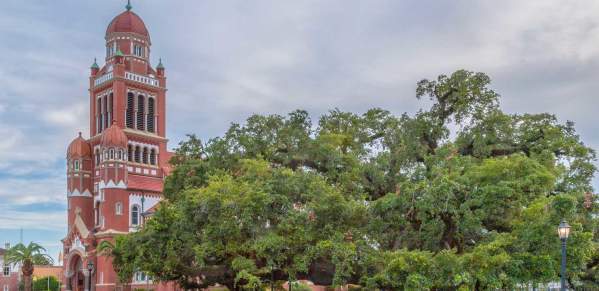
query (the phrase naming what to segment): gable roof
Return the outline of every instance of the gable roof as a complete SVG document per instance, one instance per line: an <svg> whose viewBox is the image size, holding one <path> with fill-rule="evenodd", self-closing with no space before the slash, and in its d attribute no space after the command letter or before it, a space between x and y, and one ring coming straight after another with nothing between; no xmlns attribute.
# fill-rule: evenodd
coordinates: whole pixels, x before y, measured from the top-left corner
<svg viewBox="0 0 599 291"><path fill-rule="evenodd" d="M90 235L90 231L86 226L84 222L79 213L76 213L76 215L75 220L73 225L69 230L65 238L66 239L70 237L72 233L76 231L81 235L81 239L86 239Z"/></svg>

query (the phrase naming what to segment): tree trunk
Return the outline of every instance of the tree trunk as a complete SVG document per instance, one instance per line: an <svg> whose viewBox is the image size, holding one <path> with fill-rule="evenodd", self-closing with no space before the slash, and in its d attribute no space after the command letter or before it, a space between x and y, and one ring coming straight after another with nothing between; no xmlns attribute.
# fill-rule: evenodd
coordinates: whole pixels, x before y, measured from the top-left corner
<svg viewBox="0 0 599 291"><path fill-rule="evenodd" d="M21 268L22 273L24 282L24 291L31 291L32 289L32 276L34 271L34 267L32 262L29 260L25 260Z"/></svg>
<svg viewBox="0 0 599 291"><path fill-rule="evenodd" d="M26 276L25 274L23 278L24 280L24 291L31 291L32 289L32 276L30 275Z"/></svg>

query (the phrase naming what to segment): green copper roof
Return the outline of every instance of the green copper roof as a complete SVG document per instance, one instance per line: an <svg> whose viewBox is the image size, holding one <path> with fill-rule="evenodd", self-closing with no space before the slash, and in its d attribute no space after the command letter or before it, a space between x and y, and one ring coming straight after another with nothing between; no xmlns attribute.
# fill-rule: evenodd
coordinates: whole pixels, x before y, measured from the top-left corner
<svg viewBox="0 0 599 291"><path fill-rule="evenodd" d="M115 56L119 56L120 57L124 56L124 55L120 49L119 48L115 54Z"/></svg>
<svg viewBox="0 0 599 291"><path fill-rule="evenodd" d="M157 69L164 69L164 65L162 63L161 57L159 60L159 64L157 65Z"/></svg>
<svg viewBox="0 0 599 291"><path fill-rule="evenodd" d="M94 62L91 67L91 69L99 69L99 66L98 66L96 58L94 58Z"/></svg>
<svg viewBox="0 0 599 291"><path fill-rule="evenodd" d="M130 0L128 0L128 2L126 6L126 10L129 11L132 9L132 4L131 6Z"/></svg>

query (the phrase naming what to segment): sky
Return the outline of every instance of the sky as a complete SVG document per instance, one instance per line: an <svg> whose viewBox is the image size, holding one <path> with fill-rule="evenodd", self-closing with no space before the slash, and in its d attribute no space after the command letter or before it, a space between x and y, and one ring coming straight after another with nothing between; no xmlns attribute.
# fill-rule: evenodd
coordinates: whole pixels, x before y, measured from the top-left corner
<svg viewBox="0 0 599 291"><path fill-rule="evenodd" d="M415 98L416 81L461 69L484 72L493 79L491 87L501 95L501 108L510 113L554 113L561 121L572 120L585 144L599 148L599 31L599 1L521 0L486 1L322 0L177 0L132 0L133 10L143 18L151 34L153 65L162 57L168 76L167 111L167 133L172 149L190 132L206 139L222 134L232 122L241 122L252 114L285 114L298 108L308 110L314 119L332 108L361 113L372 107L381 107L397 114L414 112L426 105ZM32 240L43 244L55 258L60 249L60 240L66 233L66 147L80 130L88 137L88 102L89 68L95 58L104 59L104 34L110 20L125 9L125 0L84 1L76 0L43 1L1 0L0 6L0 242L19 243L21 228L25 243ZM596 177L592 184L597 189L599 181Z"/></svg>

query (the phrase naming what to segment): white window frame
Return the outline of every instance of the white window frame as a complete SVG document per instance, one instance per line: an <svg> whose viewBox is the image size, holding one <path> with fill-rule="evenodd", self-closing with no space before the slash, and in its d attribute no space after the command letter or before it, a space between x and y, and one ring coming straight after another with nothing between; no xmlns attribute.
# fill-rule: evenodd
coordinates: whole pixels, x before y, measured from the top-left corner
<svg viewBox="0 0 599 291"><path fill-rule="evenodd" d="M8 264L4 263L3 268L3 276L5 277L9 277L11 272L11 268L10 264Z"/></svg>
<svg viewBox="0 0 599 291"><path fill-rule="evenodd" d="M121 202L116 202L115 207L115 214L118 215L122 215L123 213L123 203Z"/></svg>
<svg viewBox="0 0 599 291"><path fill-rule="evenodd" d="M99 205L100 207L100 202L96 202L98 203L94 203L94 218L95 226L100 226L100 212Z"/></svg>
<svg viewBox="0 0 599 291"><path fill-rule="evenodd" d="M152 278L147 274L144 272L138 271L134 273L132 280L135 283L139 283L137 284L144 283L153 283L153 278Z"/></svg>
<svg viewBox="0 0 599 291"><path fill-rule="evenodd" d="M133 226L139 226L141 221L140 220L141 212L140 214L141 208L139 205L135 204L131 206L130 217L130 225ZM134 223L134 208L137 208L137 214L135 215L136 217L137 223L134 224L133 221Z"/></svg>

